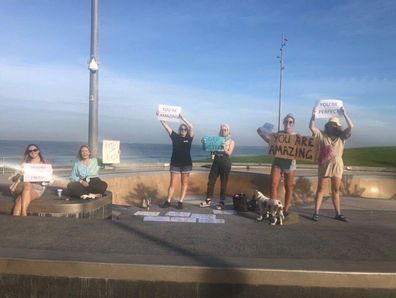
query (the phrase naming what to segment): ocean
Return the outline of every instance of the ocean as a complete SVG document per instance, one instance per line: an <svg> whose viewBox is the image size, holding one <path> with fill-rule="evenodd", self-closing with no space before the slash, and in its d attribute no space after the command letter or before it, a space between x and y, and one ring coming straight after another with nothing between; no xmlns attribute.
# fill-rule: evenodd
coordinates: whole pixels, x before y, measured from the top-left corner
<svg viewBox="0 0 396 298"><path fill-rule="evenodd" d="M78 142L46 141L40 141L34 142L30 141L0 140L0 162L11 163L20 163L22 159L24 151L27 145L31 143L36 143L40 148L44 158L54 165L72 165L76 158L78 149L84 143ZM130 143L121 143L121 164L134 163L165 163L170 161L172 150L172 144L152 144ZM233 156L254 156L266 154L266 146L236 146ZM191 156L194 161L206 159L210 158L210 153L202 150L202 146L197 144L192 144ZM99 156L101 156L101 142L99 145Z"/></svg>

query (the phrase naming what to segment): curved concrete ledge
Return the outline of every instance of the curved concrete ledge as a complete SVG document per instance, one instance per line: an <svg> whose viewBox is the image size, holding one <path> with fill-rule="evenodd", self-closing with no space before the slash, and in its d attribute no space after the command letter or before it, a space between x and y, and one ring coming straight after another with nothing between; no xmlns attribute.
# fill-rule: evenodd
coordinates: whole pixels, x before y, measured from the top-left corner
<svg viewBox="0 0 396 298"><path fill-rule="evenodd" d="M162 201L166 198L169 184L169 171L151 171L149 172L125 173L114 175L102 175L109 185L109 189L113 192L113 204L124 205L134 205L139 206L144 197L151 197L154 203L158 203ZM365 198L380 199L396 199L396 176L345 175L343 179L342 192L344 196L353 196ZM244 192L248 197L252 196L254 190L258 189L269 196L271 180L269 174L245 171L232 171L229 178L227 193L228 197L238 192ZM294 203L297 205L305 205L313 202L317 184L317 176L297 176L296 181L294 195ZM207 169L191 172L188 195L201 195L204 199L206 192L208 173ZM175 198L179 197L180 185L178 180L175 193ZM283 198L284 189L281 182L278 191ZM217 181L215 191L215 198L219 193L219 181ZM329 185L325 191L326 195L330 195Z"/></svg>
<svg viewBox="0 0 396 298"><path fill-rule="evenodd" d="M51 261L24 260L12 259L0 259L0 280L9 293L17 293L21 291L21 283L28 294L39 292L44 297L50 297L54 294L63 292L72 293L85 293L89 296L118 297L124 290L128 297L132 293L137 297L153 297L161 293L161 297L223 297L228 294L234 297L255 297L271 294L278 297L281 292L284 296L293 297L333 297L338 295L369 297L392 297L396 293L396 273L366 272L351 272L296 270L235 268L222 268L187 266L144 265L128 264Z"/></svg>
<svg viewBox="0 0 396 298"><path fill-rule="evenodd" d="M56 193L56 188L50 187L45 191L43 196L37 199L32 201L28 208L27 212L29 216L67 217L74 218L98 218L102 219L111 217L111 210L112 196L111 192L106 192L104 197L93 200L87 200L75 199L65 200L66 196L63 197L63 199L59 199ZM14 203L14 198L7 192L8 190L7 186L2 185L0 188L2 191L3 195L0 195L0 214L11 214Z"/></svg>

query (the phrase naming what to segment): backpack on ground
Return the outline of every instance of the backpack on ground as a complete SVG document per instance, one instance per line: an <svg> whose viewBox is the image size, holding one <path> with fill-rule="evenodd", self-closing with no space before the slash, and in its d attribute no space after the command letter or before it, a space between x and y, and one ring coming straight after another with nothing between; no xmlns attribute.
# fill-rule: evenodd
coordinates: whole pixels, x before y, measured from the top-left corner
<svg viewBox="0 0 396 298"><path fill-rule="evenodd" d="M247 196L243 193L236 193L233 197L233 204L234 210L238 211L239 212L247 212L248 210Z"/></svg>

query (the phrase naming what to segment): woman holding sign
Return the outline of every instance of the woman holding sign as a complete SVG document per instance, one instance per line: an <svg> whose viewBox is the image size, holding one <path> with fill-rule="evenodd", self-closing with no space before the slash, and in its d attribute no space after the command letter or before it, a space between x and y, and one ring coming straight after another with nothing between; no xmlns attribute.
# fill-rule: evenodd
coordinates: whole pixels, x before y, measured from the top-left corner
<svg viewBox="0 0 396 298"><path fill-rule="evenodd" d="M78 159L74 163L70 177L71 182L67 186L67 191L70 196L86 199L88 198L93 199L100 197L104 194L108 186L106 182L102 181L99 177L99 168L97 159L91 157L91 153L89 147L86 145L82 145L79 150L78 155Z"/></svg>
<svg viewBox="0 0 396 298"><path fill-rule="evenodd" d="M296 160L275 157L271 169L271 199L278 199L278 188L282 175L284 176L285 197L284 204L284 215L287 216L292 204L292 198L293 190L295 182L294 181L296 166ZM295 120L292 114L287 114L283 120L284 129L277 133L290 134L295 134L294 130ZM271 134L267 132L262 132L260 127L257 131L259 135L263 138L265 142L270 143Z"/></svg>
<svg viewBox="0 0 396 298"><path fill-rule="evenodd" d="M44 194L45 188L44 183L36 182L21 182L22 178L22 174L18 173L11 178L13 182L10 188L13 194L16 198L15 203L13 209L13 216L27 216L27 209L29 205L33 200L38 198ZM29 144L26 148L24 155L24 163L39 164L43 164L47 163L43 158L39 148L36 144Z"/></svg>
<svg viewBox="0 0 396 298"><path fill-rule="evenodd" d="M214 158L210 171L208 179L208 183L206 199L200 203L200 207L209 207L211 204L211 199L213 195L216 180L220 175L220 201L216 208L216 209L220 210L224 209L224 203L226 196L226 190L228 181L228 177L231 170L231 166L232 164L230 158L232 154L235 147L235 142L231 139L230 128L229 124L221 124L220 129L219 136L225 138L224 149L223 151L217 151L213 152Z"/></svg>
<svg viewBox="0 0 396 298"><path fill-rule="evenodd" d="M319 139L320 143L320 151L318 171L318 183L315 200L315 212L313 215L313 221L319 221L319 210L323 200L324 188L329 178L331 181L331 189L333 205L336 212L335 219L345 222L349 220L341 213L340 194L340 189L343 172L343 160L342 158L345 142L351 135L351 131L353 127L353 123L343 107L339 109L344 116L348 127L344 131L339 118L333 117L326 123L324 131L320 131L315 125L315 118L316 110L314 107L309 127L315 137Z"/></svg>
<svg viewBox="0 0 396 298"><path fill-rule="evenodd" d="M172 154L170 166L170 183L168 189L168 197L162 206L165 208L169 207L175 190L177 177L180 173L181 185L181 192L177 207L179 209L183 209L183 201L186 195L188 187L190 173L192 170L191 147L194 135L193 125L181 114L179 114L180 119L184 122L179 126L177 134L164 120L160 121L162 125L172 140Z"/></svg>

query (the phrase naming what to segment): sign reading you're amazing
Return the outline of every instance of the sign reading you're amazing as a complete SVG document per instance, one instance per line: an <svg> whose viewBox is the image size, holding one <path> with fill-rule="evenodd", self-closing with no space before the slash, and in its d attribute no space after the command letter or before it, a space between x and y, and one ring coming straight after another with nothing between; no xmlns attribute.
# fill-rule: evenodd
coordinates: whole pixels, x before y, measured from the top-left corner
<svg viewBox="0 0 396 298"><path fill-rule="evenodd" d="M317 140L313 137L286 134L282 133L278 133L270 135L270 141L268 149L268 154L277 157L288 159L292 159L309 161L316 162L318 158L319 148L319 144Z"/></svg>

